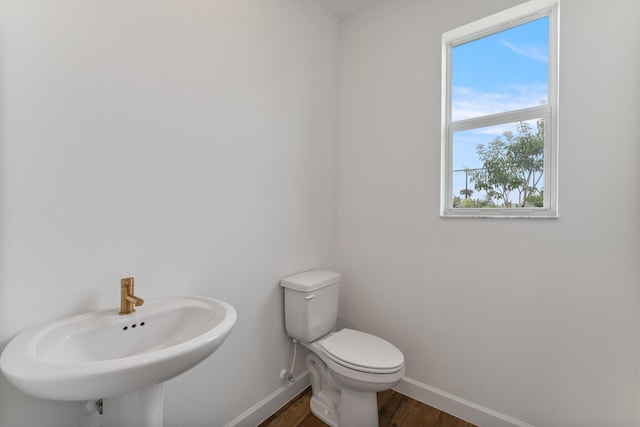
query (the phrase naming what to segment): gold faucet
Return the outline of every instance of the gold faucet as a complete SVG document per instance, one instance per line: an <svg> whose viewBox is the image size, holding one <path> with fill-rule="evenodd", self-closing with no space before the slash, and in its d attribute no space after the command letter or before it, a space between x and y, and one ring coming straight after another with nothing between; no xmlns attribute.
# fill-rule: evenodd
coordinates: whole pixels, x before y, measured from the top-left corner
<svg viewBox="0 0 640 427"><path fill-rule="evenodd" d="M121 305L119 314L123 315L128 314L135 312L135 306L140 306L144 304L144 300L134 295L134 278L122 278L121 281Z"/></svg>

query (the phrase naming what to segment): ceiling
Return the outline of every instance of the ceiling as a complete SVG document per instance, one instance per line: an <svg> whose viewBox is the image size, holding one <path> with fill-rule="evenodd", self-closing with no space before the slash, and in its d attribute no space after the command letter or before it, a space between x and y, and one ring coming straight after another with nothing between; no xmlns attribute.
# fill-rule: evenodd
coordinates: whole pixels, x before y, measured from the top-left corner
<svg viewBox="0 0 640 427"><path fill-rule="evenodd" d="M359 10L378 0L321 0L326 3L333 12L337 16L341 19L345 18L353 14Z"/></svg>

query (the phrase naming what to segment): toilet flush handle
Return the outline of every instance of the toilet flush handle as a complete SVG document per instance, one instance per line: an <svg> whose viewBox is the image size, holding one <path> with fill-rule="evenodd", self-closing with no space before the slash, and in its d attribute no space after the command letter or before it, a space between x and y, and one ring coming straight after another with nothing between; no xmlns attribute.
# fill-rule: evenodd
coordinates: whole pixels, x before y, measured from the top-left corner
<svg viewBox="0 0 640 427"><path fill-rule="evenodd" d="M311 300L315 298L315 294L311 294L309 295L304 297L305 300Z"/></svg>

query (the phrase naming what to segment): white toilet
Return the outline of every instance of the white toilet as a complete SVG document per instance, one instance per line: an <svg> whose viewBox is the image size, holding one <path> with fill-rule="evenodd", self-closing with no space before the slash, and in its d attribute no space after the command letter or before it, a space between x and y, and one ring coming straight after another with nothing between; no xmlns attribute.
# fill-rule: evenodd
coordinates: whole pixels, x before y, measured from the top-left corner
<svg viewBox="0 0 640 427"><path fill-rule="evenodd" d="M311 379L313 393L310 406L312 413L332 427L378 427L377 392L389 389L398 383L404 375L404 357L401 351L391 343L373 335L345 328L337 332L333 332L337 319L340 273L324 270L314 270L281 279L281 285L284 289L285 321L287 334L310 350L306 360Z"/></svg>

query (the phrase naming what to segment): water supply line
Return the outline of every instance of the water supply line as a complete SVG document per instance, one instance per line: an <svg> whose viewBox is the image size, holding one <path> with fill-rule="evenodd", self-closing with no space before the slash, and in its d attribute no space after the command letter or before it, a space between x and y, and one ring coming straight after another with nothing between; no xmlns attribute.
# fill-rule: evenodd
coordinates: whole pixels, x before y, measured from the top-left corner
<svg viewBox="0 0 640 427"><path fill-rule="evenodd" d="M294 338L292 339L293 345L293 357L291 367L288 373L287 373L285 369L281 374L281 379L286 379L291 382L295 382L295 380L293 374L294 369L296 360L297 350L297 346L298 340Z"/></svg>

